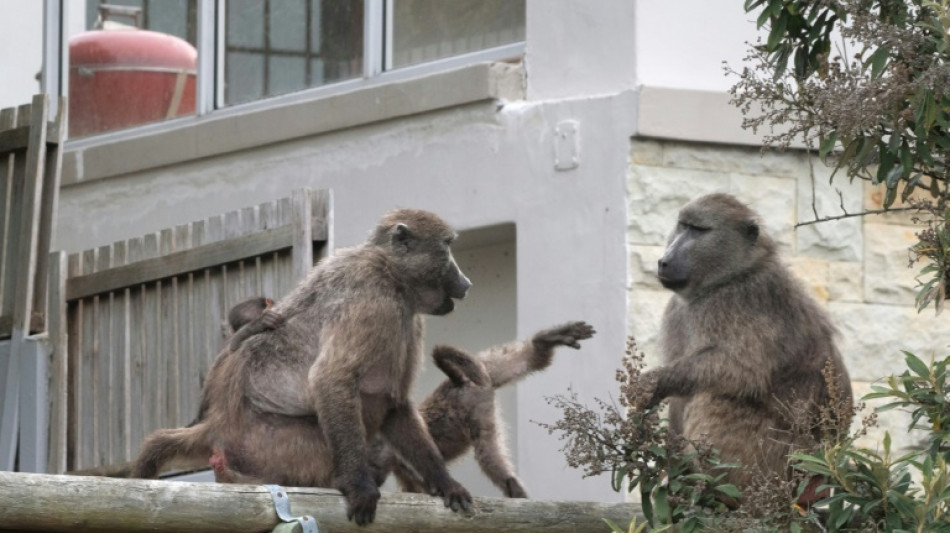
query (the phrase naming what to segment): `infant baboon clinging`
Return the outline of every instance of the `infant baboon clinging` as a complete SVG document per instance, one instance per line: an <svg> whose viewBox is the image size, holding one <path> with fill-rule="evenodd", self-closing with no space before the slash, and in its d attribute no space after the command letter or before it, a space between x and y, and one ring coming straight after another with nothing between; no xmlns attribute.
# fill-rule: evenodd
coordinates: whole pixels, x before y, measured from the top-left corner
<svg viewBox="0 0 950 533"><path fill-rule="evenodd" d="M726 461L740 461L744 466L729 476L741 489L758 472L787 476L787 455L795 446L820 439L817 426L809 437L793 427L802 417L817 423L821 409L831 407L840 429L850 425L852 395L849 377L834 341L836 332L825 312L805 292L777 256L774 241L760 229L756 213L730 195L714 194L699 198L683 207L657 270L661 283L675 293L668 305L662 323L661 338L664 366L644 373L644 383L655 383L650 406L670 397L670 429L691 439L706 438ZM837 381L832 387L839 397L833 398L821 370L830 361Z"/></svg>
<svg viewBox="0 0 950 533"><path fill-rule="evenodd" d="M274 303L270 298L262 297L255 297L243 301L237 304L229 311L228 320L232 335L228 345L231 352L236 351L247 338L263 331L274 329L283 323L283 317L272 310Z"/></svg>
<svg viewBox="0 0 950 533"><path fill-rule="evenodd" d="M284 319L282 326L249 336L234 353L222 358L201 392L207 407L204 416L194 427L156 431L146 440L134 468L135 477L153 477L163 464L179 456L205 462L216 453L241 480L300 486L336 487L346 496L348 517L362 525L373 521L379 494L368 464L367 442L379 433L424 479L431 493L440 495L453 510L470 507L471 495L450 476L408 393L421 358L424 324L422 314L445 315L454 309L453 299L464 298L471 284L455 263L449 246L456 233L436 215L419 210L397 210L386 215L364 244L338 252L314 267L307 278L273 308Z"/></svg>
<svg viewBox="0 0 950 533"><path fill-rule="evenodd" d="M438 345L431 354L435 363L448 377L420 406L420 412L432 437L446 462L451 461L474 449L475 458L484 473L508 498L527 498L526 491L514 472L504 446L501 423L498 419L494 401L496 388L520 379L532 372L543 370L550 365L555 348L559 346L580 347L578 341L589 338L594 334L594 328L583 322L573 322L539 332L528 341L513 342L486 350L474 356L452 347ZM375 457L373 461L377 483L381 485L391 469L404 492L426 492L425 482L413 469L382 443L374 443Z"/></svg>

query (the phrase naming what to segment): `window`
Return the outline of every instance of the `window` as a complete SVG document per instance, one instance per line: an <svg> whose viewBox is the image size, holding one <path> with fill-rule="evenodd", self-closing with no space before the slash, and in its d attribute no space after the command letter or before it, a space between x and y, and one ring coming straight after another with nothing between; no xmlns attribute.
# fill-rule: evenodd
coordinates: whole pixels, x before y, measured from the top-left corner
<svg viewBox="0 0 950 533"><path fill-rule="evenodd" d="M232 0L227 3L225 59L225 106L360 77L362 75L363 39L363 2L345 0Z"/></svg>
<svg viewBox="0 0 950 533"><path fill-rule="evenodd" d="M525 0L47 0L48 5L58 6L57 18L65 14L62 49L69 50L60 85L70 98L70 138L75 139L190 116L212 113L216 110L303 91L345 90L353 84L385 82L390 73L411 72L429 65L435 70L457 62L512 58L524 52ZM54 70L45 70L54 87L59 78Z"/></svg>

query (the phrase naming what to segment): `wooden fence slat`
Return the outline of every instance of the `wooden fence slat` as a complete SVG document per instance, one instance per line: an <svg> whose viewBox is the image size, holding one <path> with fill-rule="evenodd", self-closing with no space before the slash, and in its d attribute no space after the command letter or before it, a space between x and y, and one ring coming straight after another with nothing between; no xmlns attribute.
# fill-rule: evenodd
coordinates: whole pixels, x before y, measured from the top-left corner
<svg viewBox="0 0 950 533"><path fill-rule="evenodd" d="M67 331L68 398L67 417L67 470L73 470L80 467L81 461L78 456L81 446L79 441L81 421L85 412L82 405L81 396L82 387L81 370L83 358L81 350L82 342L82 301L67 303L67 315L66 319ZM78 254L72 254L67 257L67 277L75 276L81 273L80 259Z"/></svg>
<svg viewBox="0 0 950 533"><path fill-rule="evenodd" d="M129 288L122 288L112 294L111 327L111 337L114 371L114 379L110 387L113 391L113 415L116 421L113 437L113 460L129 461L132 454L129 431L132 416L131 407L131 368L129 339L130 335L129 324L129 304L131 292ZM113 268L125 265L127 256L127 241L113 243L112 256Z"/></svg>
<svg viewBox="0 0 950 533"><path fill-rule="evenodd" d="M194 333L195 323L193 312L194 282L194 272L176 276L177 351L179 362L179 396L177 418L179 426L190 422L197 412L199 385L198 387L199 375L195 370L200 367ZM187 224L175 226L174 233L174 246L179 252L191 249L191 226Z"/></svg>
<svg viewBox="0 0 950 533"><path fill-rule="evenodd" d="M96 378L100 362L100 358L94 325L96 304L96 297L80 300L81 346L80 344L81 365L78 369L81 373L79 395L83 410L83 416L79 428L81 436L79 441L82 447L77 468L85 468L96 464L95 455L99 448L97 440L100 415L97 411L100 384ZM95 250L88 250L82 253L82 269L83 273L95 271Z"/></svg>
<svg viewBox="0 0 950 533"><path fill-rule="evenodd" d="M65 296L65 283L67 275L67 255L61 251L50 253L49 266L49 308L48 331L52 352L49 392L50 397L49 436L47 472L59 474L67 471L67 461L69 389L67 331L67 306Z"/></svg>
<svg viewBox="0 0 950 533"><path fill-rule="evenodd" d="M113 295L109 293L95 297L96 302L93 317L98 358L98 366L96 373L98 400L94 408L98 425L97 431L98 451L95 464L100 464L113 461L113 421L118 412L118 403L114 395L116 391L113 385L115 381L112 347L111 312ZM98 249L95 267L97 271L107 271L111 266L111 246L103 246Z"/></svg>
<svg viewBox="0 0 950 533"><path fill-rule="evenodd" d="M12 311L12 300L13 296L12 285L13 275L10 264L15 260L16 254L11 252L15 249L10 241L16 235L12 230L12 200L14 196L14 170L15 154L11 153L7 154L7 150L2 150L0 154L0 208L2 212L0 216L0 316L8 316ZM8 130L14 127L16 120L16 108L4 108L0 113L0 130Z"/></svg>
<svg viewBox="0 0 950 533"><path fill-rule="evenodd" d="M176 276L168 279L157 281L161 291L161 310L160 349L151 356L165 358L163 367L165 378L162 388L165 404L165 414L161 427L173 427L178 426L180 388L178 338L177 302L178 296L178 280ZM174 247L173 231L169 229L160 231L160 255L164 257L176 251Z"/></svg>
<svg viewBox="0 0 950 533"><path fill-rule="evenodd" d="M146 432L146 420L149 415L148 404L145 400L146 382L146 362L145 357L147 345L145 326L146 326L145 309L145 285L135 285L129 289L129 316L128 327L130 331L129 340L130 368L130 401L129 410L131 414L129 430L129 436L133 454L138 453L137 445L144 439ZM128 263L135 263L144 259L144 238L136 238L128 241Z"/></svg>

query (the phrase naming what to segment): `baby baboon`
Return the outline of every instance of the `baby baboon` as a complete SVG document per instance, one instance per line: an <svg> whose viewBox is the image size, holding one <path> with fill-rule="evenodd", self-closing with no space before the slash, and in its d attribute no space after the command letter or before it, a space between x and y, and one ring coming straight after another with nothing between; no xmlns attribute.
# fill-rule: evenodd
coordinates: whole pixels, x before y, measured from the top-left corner
<svg viewBox="0 0 950 533"><path fill-rule="evenodd" d="M435 348L432 355L435 363L448 377L420 406L420 412L427 425L430 434L447 462L458 458L474 447L475 458L482 470L507 498L526 498L527 494L521 482L515 474L503 442L502 427L495 408L495 389L524 377L529 373L545 369L550 365L555 348L562 345L580 349L579 340L590 338L595 330L585 322L573 322L539 332L526 342L513 342L489 349L474 356L452 347L440 346ZM425 482L412 468L383 445L374 442L376 454L373 463L378 484L382 484L391 469L403 490L409 492L426 492Z"/></svg>
<svg viewBox="0 0 950 533"><path fill-rule="evenodd" d="M249 336L232 355L221 360L201 391L207 406L204 418L191 428L156 431L146 440L134 467L134 477L153 477L164 463L178 457L205 462L217 455L240 480L299 486L337 487L347 498L347 516L361 525L373 522L379 493L368 464L367 442L379 433L423 477L431 493L440 495L453 510L470 508L471 495L450 476L408 393L421 358L424 324L422 314L447 314L454 309L454 299L463 299L471 285L456 264L449 247L456 233L436 215L419 210L397 210L386 215L363 244L340 252L316 265L305 280L273 308L284 319L282 326Z"/></svg>
<svg viewBox="0 0 950 533"><path fill-rule="evenodd" d="M644 373L644 383L655 383L651 406L670 396L670 429L691 439L704 438L720 452L725 461L740 461L744 467L730 474L730 481L742 488L758 472L787 476L787 455L795 446L815 442L822 437L817 424L821 410L830 407L840 429L850 425L852 395L849 377L834 341L836 332L824 310L808 295L779 260L773 240L760 229L756 213L730 195L714 194L699 198L683 207L658 266L659 281L675 293L666 309L660 333L665 366ZM828 387L821 370L830 361L837 382ZM811 421L812 432L796 430L802 420Z"/></svg>
<svg viewBox="0 0 950 533"><path fill-rule="evenodd" d="M263 331L274 329L283 323L283 317L272 310L274 303L270 298L260 297L255 297L243 301L237 304L229 311L228 318L232 336L229 342L230 351L236 351L247 338Z"/></svg>

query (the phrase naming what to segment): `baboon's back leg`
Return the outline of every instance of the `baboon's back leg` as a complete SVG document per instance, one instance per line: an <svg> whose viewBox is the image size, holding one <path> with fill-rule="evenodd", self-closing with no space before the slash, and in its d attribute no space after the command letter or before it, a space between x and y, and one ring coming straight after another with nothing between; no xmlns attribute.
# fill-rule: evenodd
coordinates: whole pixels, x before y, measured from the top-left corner
<svg viewBox="0 0 950 533"><path fill-rule="evenodd" d="M143 444L140 452L133 467L131 478L155 478L166 464L173 462L177 465L186 466L200 466L207 465L211 450L204 442L203 436L204 424L198 424L192 427L159 430L150 435Z"/></svg>
<svg viewBox="0 0 950 533"><path fill-rule="evenodd" d="M482 423L473 441L474 455L476 460L484 473L503 493L508 498L527 498L526 492L520 480L516 475L502 443L503 437L494 423L486 424Z"/></svg>

